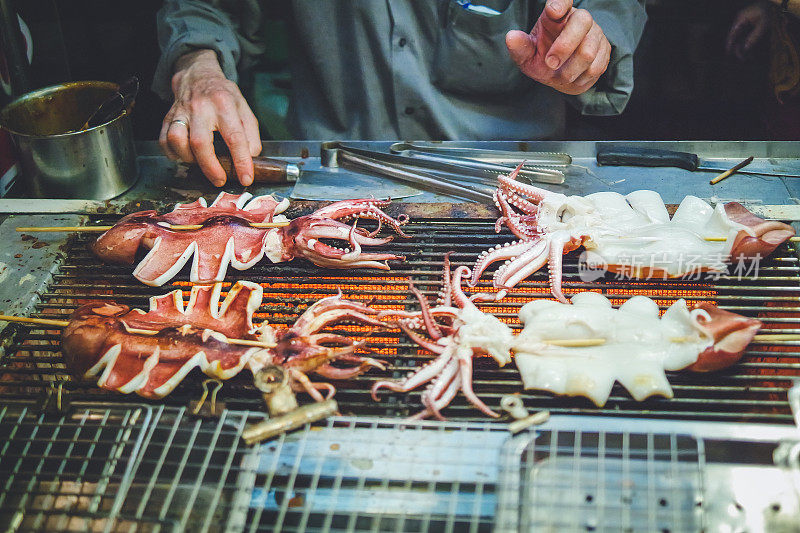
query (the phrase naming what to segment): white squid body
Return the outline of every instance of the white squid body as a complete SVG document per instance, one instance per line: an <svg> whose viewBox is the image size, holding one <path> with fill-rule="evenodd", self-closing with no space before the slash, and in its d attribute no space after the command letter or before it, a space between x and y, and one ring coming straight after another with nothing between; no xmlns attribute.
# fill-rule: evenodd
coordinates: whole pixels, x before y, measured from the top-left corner
<svg viewBox="0 0 800 533"><path fill-rule="evenodd" d="M671 219L660 195L652 190L639 190L624 196L613 192L600 192L583 197L549 193L540 204L537 217L538 225L552 241L586 238L582 245L607 265L621 265L636 268L661 268L672 278L696 270L724 271L736 236L741 231L754 235L750 228L730 220L722 203L714 207L694 196L686 196ZM628 275L636 275L636 270L628 270Z"/></svg>
<svg viewBox="0 0 800 533"><path fill-rule="evenodd" d="M525 388L549 391L560 395L585 396L601 407L607 402L615 380L621 383L638 402L656 394L672 399L673 393L665 374L667 370L679 370L695 363L700 353L713 344L713 338L699 326L697 316L705 313L701 310L690 311L683 299L676 301L660 319L658 305L645 296L634 296L616 310L602 294L586 292L571 297L572 305L546 300L538 300L524 305L518 315L525 327L515 340L515 360ZM605 344L588 347L563 347L545 344L544 340L605 338Z"/></svg>

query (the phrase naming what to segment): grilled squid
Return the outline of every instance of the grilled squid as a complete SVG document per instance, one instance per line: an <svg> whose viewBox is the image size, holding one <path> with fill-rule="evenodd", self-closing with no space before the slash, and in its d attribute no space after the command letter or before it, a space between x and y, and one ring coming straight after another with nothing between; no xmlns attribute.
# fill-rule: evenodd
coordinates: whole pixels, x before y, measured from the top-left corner
<svg viewBox="0 0 800 533"><path fill-rule="evenodd" d="M279 201L269 195L254 197L248 193L237 195L222 192L209 207L203 198L189 204L177 204L173 211L160 216L156 211L144 211L125 216L112 228L100 236L91 247L96 256L108 262L132 265L140 248L150 249L132 273L142 283L153 286L161 286L176 276L191 258L190 280L199 284L224 280L229 265L239 270L251 268L265 256L273 263L285 262L301 256L319 266L330 268L367 268L390 269L386 261L404 259L394 254L365 252L362 247L382 245L392 240L392 236L377 238L377 232L384 223L401 236L406 237L400 227L408 220L405 216L395 219L381 211L389 202L368 199L340 201L322 208L309 215L292 220L287 227L259 228L250 225L256 223L287 221L282 214L288 207L288 200ZM379 229L372 233L345 222L359 219L370 219L379 221ZM202 225L199 230L172 230L169 225ZM330 241L346 243L344 248L331 245Z"/></svg>
<svg viewBox="0 0 800 533"><path fill-rule="evenodd" d="M146 398L160 398L166 396L196 367L209 376L223 380L231 378L246 368L255 373L269 365L279 365L287 369L293 389L306 392L319 401L324 400L321 390L332 396L336 389L329 383L314 383L306 375L310 373L333 379L350 379L373 367L384 368L380 361L354 354L360 344L344 336L320 331L328 325L345 320L377 328L385 325L375 317L378 312L365 305L342 298L341 294L320 300L311 305L289 329L275 329L265 323L255 327L251 318L262 302L262 288L254 283L239 281L231 287L225 299L221 303L221 284L193 287L187 304L180 290L151 298L149 311L145 311L112 302L95 301L84 304L73 312L62 336L62 350L68 369L78 377L97 380L98 387L123 393L135 393ZM274 344L274 348L249 347L231 343L231 339L251 340Z"/></svg>
<svg viewBox="0 0 800 533"><path fill-rule="evenodd" d="M638 402L654 395L672 398L673 393L664 371L714 371L736 363L761 326L760 321L725 311L704 302L689 310L683 298L672 304L660 318L657 303L644 296L634 296L615 310L607 298L597 293L586 292L572 296L571 305L547 300L538 300L524 305L518 315L525 326L514 342L515 361L526 389L546 390L560 395L585 396L599 406L606 404L614 383L619 382ZM575 347L556 346L545 342L549 339L595 339L605 339L605 343L597 346Z"/></svg>
<svg viewBox="0 0 800 533"><path fill-rule="evenodd" d="M632 278L671 278L697 272L725 272L730 261L751 261L766 257L795 233L792 227L784 223L760 219L736 202L712 206L697 197L687 195L671 218L661 197L656 191L639 190L625 196L611 191L584 196L567 196L518 182L514 171L508 176L500 176L494 199L501 214L496 225L497 232L505 225L519 240L482 252L474 266L471 284L475 284L492 263L504 262L493 274L493 285L501 290L498 297L547 264L549 268L551 291L558 300L567 302L562 290L562 255L583 246L590 255L593 265Z"/></svg>

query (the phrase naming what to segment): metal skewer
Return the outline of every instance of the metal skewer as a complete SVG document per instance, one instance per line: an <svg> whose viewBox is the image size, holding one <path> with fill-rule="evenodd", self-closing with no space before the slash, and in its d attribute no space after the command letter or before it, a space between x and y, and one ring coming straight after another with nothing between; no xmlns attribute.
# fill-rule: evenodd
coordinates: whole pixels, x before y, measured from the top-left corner
<svg viewBox="0 0 800 533"><path fill-rule="evenodd" d="M36 318L22 317L7 315L0 315L0 321L27 323L59 327L66 327L70 324L68 320L63 320ZM231 339L226 337L226 341L230 344L265 348L273 348L278 345L273 342L269 342L245 339ZM127 331L134 334L151 335L155 335L159 332L154 330L135 328L127 328Z"/></svg>
<svg viewBox="0 0 800 533"><path fill-rule="evenodd" d="M17 227L15 231L22 232L104 232L113 228L113 226L57 226L55 227ZM280 222L249 223L250 227L259 228L271 228L284 227L290 224L290 221L284 221ZM201 229L203 226L199 224L187 225L160 225L166 229L175 230L192 230Z"/></svg>

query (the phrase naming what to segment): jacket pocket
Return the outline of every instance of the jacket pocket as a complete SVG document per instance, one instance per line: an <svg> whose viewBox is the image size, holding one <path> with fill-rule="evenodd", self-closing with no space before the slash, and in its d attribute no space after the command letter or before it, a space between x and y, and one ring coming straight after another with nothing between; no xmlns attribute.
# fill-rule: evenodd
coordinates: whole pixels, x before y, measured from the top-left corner
<svg viewBox="0 0 800 533"><path fill-rule="evenodd" d="M529 2L524 0L511 0L500 14L488 15L466 10L454 1L450 0L445 13L444 27L440 33L433 60L431 77L434 85L445 92L480 95L513 93L521 90L526 79L509 56L505 43L505 34L512 29L529 30Z"/></svg>

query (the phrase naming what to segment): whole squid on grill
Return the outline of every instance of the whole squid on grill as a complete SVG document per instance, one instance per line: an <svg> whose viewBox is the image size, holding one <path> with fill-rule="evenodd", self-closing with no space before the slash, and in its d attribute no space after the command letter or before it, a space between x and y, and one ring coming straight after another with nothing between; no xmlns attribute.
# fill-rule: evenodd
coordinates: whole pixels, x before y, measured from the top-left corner
<svg viewBox="0 0 800 533"><path fill-rule="evenodd" d="M134 269L134 276L147 285L160 286L174 277L192 257L190 277L192 282L207 283L223 280L229 265L241 270L252 267L265 256L274 263L286 262L296 257L303 257L319 266L331 268L367 268L390 269L384 261L404 259L394 254L364 252L361 246L376 246L389 242L393 237L377 238L377 234L384 222L400 236L406 237L401 227L408 220L404 215L395 219L381 211L389 202L366 199L340 201L293 220L287 226L278 228L255 228L250 223L286 221L281 213L289 206L288 200L278 201L270 195L254 197L248 193L237 195L222 192L209 207L203 198L191 203L178 205L171 212L161 215L151 210L126 215L111 229L101 235L92 246L93 252L104 261L132 265L140 247L149 248L149 252ZM358 219L378 220L379 226L373 233L356 226ZM169 225L202 225L200 229L185 231L170 229ZM329 244L325 240L345 241L347 245L344 249ZM345 223L354 219L352 227Z"/></svg>
<svg viewBox="0 0 800 533"><path fill-rule="evenodd" d="M684 370L704 372L718 370L736 363L761 326L760 321L722 310L708 303L702 303L689 310L683 298L672 304L660 318L657 303L644 296L634 296L615 310L606 297L598 293L584 292L571 297L571 305L547 300L537 300L524 305L518 314L525 327L514 342L515 361L526 389L546 390L560 395L583 396L602 407L608 399L615 381L619 382L638 402L654 395L672 398L673 393L664 371ZM546 339L580 339L605 338L605 343L597 346L569 347L546 344Z"/></svg>
<svg viewBox="0 0 800 533"><path fill-rule="evenodd" d="M396 323L414 342L438 355L431 362L399 381L377 381L372 388L373 399L378 400L378 391L385 388L397 392L406 392L427 384L421 398L425 409L414 417L442 417L441 412L461 390L471 404L489 416L498 416L477 397L472 388L473 357L489 355L502 367L514 358L526 389L546 390L561 395L585 396L599 406L605 405L615 381L619 381L638 402L655 394L672 398L672 391L664 371L686 370L700 372L720 370L736 363L761 326L761 322L719 309L706 302L689 309L683 299L674 303L660 319L658 305L646 296L635 296L614 310L608 299L597 293L582 293L572 297L572 305L546 300L537 300L524 305L518 316L525 327L519 335L514 335L511 328L492 315L479 310L472 300L489 298L484 292L468 298L461 289L461 281L470 274L468 267L458 267L451 277L449 260L446 256L443 288L438 306L432 307L412 284L411 289L421 304L420 312L385 312L378 316L398 316ZM600 340L594 346L564 346L572 340Z"/></svg>
<svg viewBox="0 0 800 533"><path fill-rule="evenodd" d="M350 321L377 328L386 325L376 318L378 312L365 305L342 298L341 294L314 302L289 329L275 329L265 323L255 327L251 317L261 304L263 288L256 284L240 280L234 284L220 306L221 284L192 287L188 303L184 302L181 289L151 298L149 310L132 309L125 305L104 301L88 302L74 311L62 335L62 350L68 369L79 377L96 378L100 387L125 393L135 393L147 398L160 398L170 393L192 369L198 368L207 375L223 380L233 377L246 367L254 373L269 365L279 365L287 369L292 388L306 392L319 401L324 400L319 390L326 390L329 398L335 391L333 384L312 382L306 374L313 373L327 378L350 379L373 367L384 368L380 361L354 354L359 344L344 336L319 332L326 326L339 321ZM260 340L274 344L274 348L249 347L230 343L230 339ZM154 334L142 334L141 330L151 330Z"/></svg>
<svg viewBox="0 0 800 533"><path fill-rule="evenodd" d="M581 246L591 253L591 262L612 272L635 278L677 277L696 272L725 272L729 261L751 261L768 256L779 245L794 235L794 229L787 224L759 219L739 203L733 202L712 206L697 197L687 195L671 218L660 195L655 191L639 190L625 196L612 192L602 192L583 196L567 196L516 181L517 169L508 176L500 176L494 199L501 214L495 226L498 232L504 224L517 237L517 241L498 246L482 253L474 266L471 282L474 286L490 264L505 261L494 273L493 285L501 290L497 298L548 263L552 293L560 301L567 302L562 292L562 255Z"/></svg>

